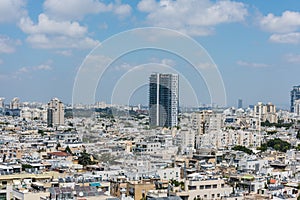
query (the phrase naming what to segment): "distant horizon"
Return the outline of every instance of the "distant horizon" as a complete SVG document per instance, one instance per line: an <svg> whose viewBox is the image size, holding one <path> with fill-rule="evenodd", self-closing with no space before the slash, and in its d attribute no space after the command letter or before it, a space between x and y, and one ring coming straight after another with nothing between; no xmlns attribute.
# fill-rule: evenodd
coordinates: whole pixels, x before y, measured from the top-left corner
<svg viewBox="0 0 300 200"><path fill-rule="evenodd" d="M215 108L215 107L222 108L232 108L239 109L237 108L237 104L235 105L229 105L222 107L217 105L213 106L211 105L213 104L204 104L204 103L198 106L194 105L185 105L181 104L180 103L179 108L206 108L210 107ZM97 101L93 104L74 104L77 105L84 105L82 106L94 105L98 103L103 103L109 105L129 106L136 106L140 105L148 108L148 103L144 103L128 104L112 104L102 101ZM290 106L289 104L276 104L273 102L262 102L263 104L272 103L275 105L277 110L288 110L289 112ZM45 105L49 103L49 102L52 98L47 101L46 102L38 101L22 101L22 99L20 99L20 103L34 103L41 104ZM262 101L258 101L252 104L243 105L243 107L241 108L246 109L250 107L248 106L253 106ZM53 98L57 98L60 100L61 100L63 104L68 106L72 106L72 103L62 101L61 98L59 97L53 97ZM9 107L10 104L11 103L6 101L7 99L4 97L0 97L1 98L5 98L5 104L6 107ZM16 97L18 98L20 97L16 96L12 98L10 99L12 99Z"/></svg>

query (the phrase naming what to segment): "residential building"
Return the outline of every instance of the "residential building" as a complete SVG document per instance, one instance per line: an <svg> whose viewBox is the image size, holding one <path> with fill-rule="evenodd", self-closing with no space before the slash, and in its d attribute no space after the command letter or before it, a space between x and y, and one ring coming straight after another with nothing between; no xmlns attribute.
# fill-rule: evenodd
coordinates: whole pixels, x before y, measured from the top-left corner
<svg viewBox="0 0 300 200"><path fill-rule="evenodd" d="M258 102L258 104L254 106L254 117L259 117L262 122L269 121L271 123L277 123L278 119L277 118L276 110L276 106L270 102L266 104L261 103L263 102Z"/></svg>
<svg viewBox="0 0 300 200"><path fill-rule="evenodd" d="M5 99L6 98L0 98L0 108L5 108L5 103L4 105Z"/></svg>
<svg viewBox="0 0 300 200"><path fill-rule="evenodd" d="M15 97L16 98L13 98L10 104L10 109L13 109L11 110L15 109L19 109L20 103L20 102L19 98Z"/></svg>
<svg viewBox="0 0 300 200"><path fill-rule="evenodd" d="M300 85L296 86L293 86L293 88L290 92L290 112L294 112L294 106L295 100L296 100L300 99Z"/></svg>
<svg viewBox="0 0 300 200"><path fill-rule="evenodd" d="M179 95L179 74L162 74L156 73L151 75L149 81L149 111L150 123L149 123L151 127L173 127L178 125L178 118L177 120L178 115Z"/></svg>
<svg viewBox="0 0 300 200"><path fill-rule="evenodd" d="M57 98L53 98L48 104L47 115L47 123L49 127L52 127L62 125L64 124L64 106L62 102Z"/></svg>

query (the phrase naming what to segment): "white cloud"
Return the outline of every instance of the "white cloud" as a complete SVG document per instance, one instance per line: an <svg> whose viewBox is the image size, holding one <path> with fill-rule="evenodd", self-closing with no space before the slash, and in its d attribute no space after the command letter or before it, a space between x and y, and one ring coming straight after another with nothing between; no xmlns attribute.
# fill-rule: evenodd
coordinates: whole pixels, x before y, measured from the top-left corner
<svg viewBox="0 0 300 200"><path fill-rule="evenodd" d="M24 9L26 1L22 0L1 0L0 3L0 23L11 22L16 21L21 17L26 15L26 10Z"/></svg>
<svg viewBox="0 0 300 200"><path fill-rule="evenodd" d="M269 41L276 43L296 44L300 44L300 12L286 11L284 12L283 12L281 16L275 16L274 14L270 13L266 16L262 17L260 20L260 25L263 30L267 31L272 33L270 37L269 36Z"/></svg>
<svg viewBox="0 0 300 200"><path fill-rule="evenodd" d="M122 18L130 15L132 9L129 4L122 4L120 0L113 3L106 4L98 0L46 0L43 6L46 14L51 17L55 19L62 20L78 20L83 19L85 15L92 14L97 14L103 12L112 12L118 16Z"/></svg>
<svg viewBox="0 0 300 200"><path fill-rule="evenodd" d="M138 9L143 12L150 12L155 10L157 6L157 4L155 0L143 0L139 2L138 5Z"/></svg>
<svg viewBox="0 0 300 200"><path fill-rule="evenodd" d="M118 4L114 6L113 12L117 15L122 18L129 16L130 16L132 9L130 5L126 4Z"/></svg>
<svg viewBox="0 0 300 200"><path fill-rule="evenodd" d="M300 12L284 11L281 16L275 16L274 14L270 13L266 16L264 17L260 20L260 24L263 30L264 30L275 33L286 33L293 32L299 29L300 27Z"/></svg>
<svg viewBox="0 0 300 200"><path fill-rule="evenodd" d="M22 43L18 40L14 40L10 38L7 36L0 35L0 53L11 53L15 52L15 47L16 45L20 45Z"/></svg>
<svg viewBox="0 0 300 200"><path fill-rule="evenodd" d="M20 68L17 72L17 74L21 73L25 73L29 72L29 68L27 67L24 67Z"/></svg>
<svg viewBox="0 0 300 200"><path fill-rule="evenodd" d="M46 71L54 69L49 65L46 64L42 64L37 66L32 67L33 70L42 70Z"/></svg>
<svg viewBox="0 0 300 200"><path fill-rule="evenodd" d="M243 61L237 61L237 64L241 66L243 66L255 68L261 68L270 67L270 65L262 63L249 62Z"/></svg>
<svg viewBox="0 0 300 200"><path fill-rule="evenodd" d="M26 40L28 42L35 48L42 48L46 49L55 48L80 48L78 49L87 48L92 48L96 46L99 42L90 38L86 36L87 34L87 28L82 26L77 22L64 21L60 21L51 19L45 14L40 14L38 20L37 24L34 24L29 17L23 18L20 21L19 26L23 32L29 34Z"/></svg>
<svg viewBox="0 0 300 200"><path fill-rule="evenodd" d="M219 1L214 3L209 0L174 0L176 1L168 0L160 0L158 3L154 0L141 0L138 5L138 8L140 11L148 13L147 18L147 23L157 26L176 29L187 33L193 35L207 35L212 33L215 25L224 23L239 22L243 21L248 13L245 5L242 3L230 1Z"/></svg>
<svg viewBox="0 0 300 200"><path fill-rule="evenodd" d="M16 74L15 75L27 73L34 71L48 71L54 69L48 64L41 64L41 65L30 67L23 67L17 70Z"/></svg>
<svg viewBox="0 0 300 200"><path fill-rule="evenodd" d="M44 34L41 34L37 35L31 35L25 40L28 42L35 48L50 49L62 49L66 48L83 49L89 49L94 48L97 44L98 46L99 42L88 37L78 38L72 38L65 36L48 36Z"/></svg>
<svg viewBox="0 0 300 200"><path fill-rule="evenodd" d="M295 44L299 44L300 42L300 32L292 32L294 33L280 34L272 34L269 39L271 42L280 43Z"/></svg>
<svg viewBox="0 0 300 200"><path fill-rule="evenodd" d="M122 63L122 64L115 66L114 67L115 70L118 71L127 71L133 68L134 66L129 65L131 64L126 63Z"/></svg>
<svg viewBox="0 0 300 200"><path fill-rule="evenodd" d="M44 7L45 13L52 17L56 19L65 20L72 20L77 19L75 20L82 19L85 15L90 14L96 14L100 12L104 12L111 11L113 6L114 5L110 4L107 5L97 0L46 0L44 3Z"/></svg>
<svg viewBox="0 0 300 200"><path fill-rule="evenodd" d="M59 51L56 51L56 53L64 56L71 56L72 55L72 51L70 50L63 50Z"/></svg>
<svg viewBox="0 0 300 200"><path fill-rule="evenodd" d="M172 67L176 65L176 62L174 60L165 58L166 59L162 59L161 62L161 64L166 65Z"/></svg>
<svg viewBox="0 0 300 200"><path fill-rule="evenodd" d="M20 20L20 24L19 25L22 31L28 34L48 34L55 35L60 34L72 37L80 37L84 35L87 31L87 28L79 25L79 23L75 22L64 21L60 21L50 20L48 16L44 14L40 14L38 18L38 23L35 25L29 17L23 18Z"/></svg>
<svg viewBox="0 0 300 200"><path fill-rule="evenodd" d="M300 62L300 54L288 54L284 56L285 60L290 63L294 63L299 64Z"/></svg>

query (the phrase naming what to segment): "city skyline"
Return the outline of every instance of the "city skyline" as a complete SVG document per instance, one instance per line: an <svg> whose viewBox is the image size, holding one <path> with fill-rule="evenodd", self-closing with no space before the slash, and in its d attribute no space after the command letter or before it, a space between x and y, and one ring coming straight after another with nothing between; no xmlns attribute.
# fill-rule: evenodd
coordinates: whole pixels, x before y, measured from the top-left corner
<svg viewBox="0 0 300 200"><path fill-rule="evenodd" d="M203 46L216 64L223 78L226 90L228 106L236 106L237 99L242 99L244 106L258 102L272 102L279 107L290 108L290 91L292 87L300 84L298 77L299 71L300 56L299 52L300 34L300 4L295 0L291 0L275 3L245 0L235 1L186 1L182 0L174 1L165 1L143 0L135 2L129 1L98 1L94 0L80 1L69 1L46 0L41 2L16 0L0 2L0 26L2 31L0 35L0 82L1 86L0 96L6 98L6 103L15 97L19 97L21 101L32 101L45 102L54 97L59 97L63 102L71 103L72 91L75 77L79 67L89 52L96 46L115 34L134 28L153 26L175 29L190 36ZM123 56L113 64L108 72L108 79L114 80L122 74L135 66L150 62L167 65L175 69L189 65L174 55L158 52L144 52ZM201 103L209 104L209 97L205 84L200 79L200 97ZM137 91L134 102L139 102L146 105L148 100L143 94L148 91L145 87ZM96 100L108 102L107 97L110 93L98 94ZM193 79L193 73L187 71L187 80ZM188 100L192 99L187 93L185 106L189 104ZM69 3L69 7L62 7L63 3Z"/></svg>

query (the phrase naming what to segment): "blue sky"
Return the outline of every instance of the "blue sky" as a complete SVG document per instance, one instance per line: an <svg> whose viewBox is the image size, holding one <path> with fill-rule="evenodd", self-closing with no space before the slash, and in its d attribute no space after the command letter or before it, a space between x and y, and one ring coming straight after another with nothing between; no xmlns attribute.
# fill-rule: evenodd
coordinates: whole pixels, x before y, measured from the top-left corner
<svg viewBox="0 0 300 200"><path fill-rule="evenodd" d="M5 97L7 103L15 96L20 97L21 101L31 101L46 102L53 97L59 97L63 102L71 103L73 86L77 71L85 58L93 48L114 34L134 28L153 26L174 29L190 36L205 48L218 67L222 76L226 90L228 105L236 106L238 98L243 99L245 105L254 104L259 101L266 102L272 102L281 107L287 107L289 103L289 92L293 85L300 85L300 5L298 0L271 1L251 0L230 1L194 0L141 0L137 1L125 0L108 1L94 0L47 0L43 1L29 0L2 0L0 4L0 96ZM107 75L106 79L112 80L116 79L118 73L125 73L132 66L149 62L165 63L180 67L188 64L173 55L156 51L146 51L125 56L116 61L113 68L118 69ZM209 96L203 80L199 80L199 85L193 86L197 92L198 98L202 103L209 103ZM147 87L145 86L135 92L131 99L131 103L138 103L147 104ZM109 101L109 93L98 92L97 100ZM191 105L189 94L185 94L181 96L183 105ZM187 80L194 78L191 73Z"/></svg>

